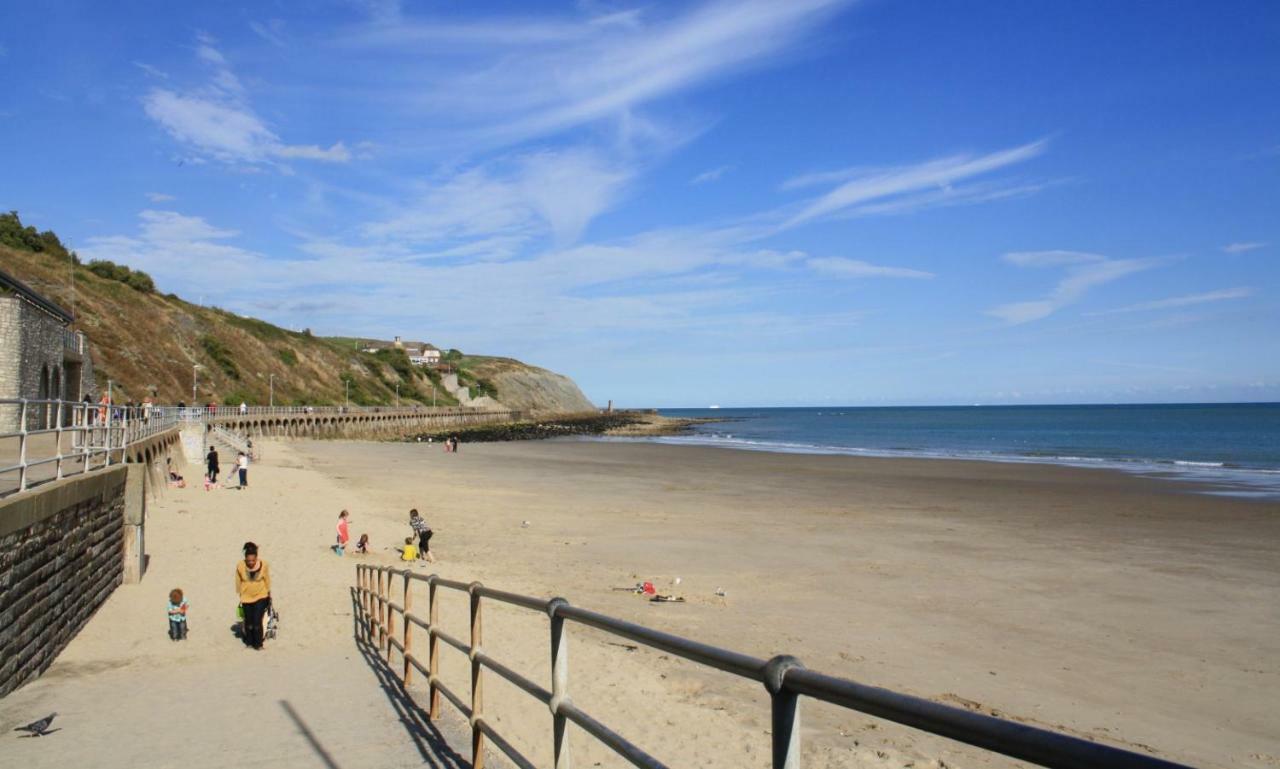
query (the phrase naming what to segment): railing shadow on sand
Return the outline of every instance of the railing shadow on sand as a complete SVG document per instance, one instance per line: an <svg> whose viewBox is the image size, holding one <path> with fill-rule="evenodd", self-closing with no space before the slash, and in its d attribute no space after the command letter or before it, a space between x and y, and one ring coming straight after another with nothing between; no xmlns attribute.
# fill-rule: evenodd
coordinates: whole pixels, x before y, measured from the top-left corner
<svg viewBox="0 0 1280 769"><path fill-rule="evenodd" d="M374 674L399 720L414 743L426 766L432 769L471 769L472 764L452 748L442 732L430 718L427 712L418 706L388 663L368 640L363 629L359 593L354 586L351 590L354 639L358 650Z"/></svg>

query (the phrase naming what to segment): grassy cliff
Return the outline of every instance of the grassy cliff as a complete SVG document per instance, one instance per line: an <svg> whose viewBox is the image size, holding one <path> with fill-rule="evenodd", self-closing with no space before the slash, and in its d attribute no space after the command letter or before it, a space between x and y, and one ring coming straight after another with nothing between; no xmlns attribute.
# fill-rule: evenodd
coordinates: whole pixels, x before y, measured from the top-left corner
<svg viewBox="0 0 1280 769"><path fill-rule="evenodd" d="M34 251L0 242L0 268L76 314L75 328L88 334L99 387L110 379L118 401L139 400L154 391L162 402L192 401L193 366L199 366L197 402L266 404L272 374L276 404L343 404L348 380L353 405L387 405L395 403L398 384L400 403L432 404L446 405L457 403L439 384L438 374L411 365L401 350L364 353L343 341L313 336L309 331L295 332L216 308L194 305L174 295L156 293L146 275L117 265L79 265L73 256L53 250ZM579 411L590 404L570 379L508 359L475 358L472 362L459 361L459 380L465 384L486 382L505 406L551 412ZM484 362L490 360L503 360L501 376Z"/></svg>

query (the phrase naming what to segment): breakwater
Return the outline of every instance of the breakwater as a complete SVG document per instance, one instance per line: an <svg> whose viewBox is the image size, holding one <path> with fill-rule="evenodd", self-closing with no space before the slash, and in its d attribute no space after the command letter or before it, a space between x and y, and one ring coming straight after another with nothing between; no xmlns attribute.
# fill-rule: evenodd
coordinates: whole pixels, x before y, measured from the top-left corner
<svg viewBox="0 0 1280 769"><path fill-rule="evenodd" d="M440 441L456 435L463 442L497 442L546 439L572 436L595 435L662 435L683 432L702 420L664 418L650 413L640 412L613 412L613 413L552 416L493 424L473 425L455 429L426 431L410 436L409 441Z"/></svg>

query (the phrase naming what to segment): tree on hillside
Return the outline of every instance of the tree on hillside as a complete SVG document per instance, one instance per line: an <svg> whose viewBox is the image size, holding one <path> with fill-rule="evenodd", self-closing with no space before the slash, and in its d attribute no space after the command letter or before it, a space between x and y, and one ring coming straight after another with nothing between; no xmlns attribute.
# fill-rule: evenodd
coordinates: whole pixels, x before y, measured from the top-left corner
<svg viewBox="0 0 1280 769"><path fill-rule="evenodd" d="M33 226L23 226L17 211L11 211L7 213L0 213L0 243L15 249L48 254L60 260L71 260L74 264L79 264L78 256L73 252L69 252L55 233L49 230L40 233Z"/></svg>

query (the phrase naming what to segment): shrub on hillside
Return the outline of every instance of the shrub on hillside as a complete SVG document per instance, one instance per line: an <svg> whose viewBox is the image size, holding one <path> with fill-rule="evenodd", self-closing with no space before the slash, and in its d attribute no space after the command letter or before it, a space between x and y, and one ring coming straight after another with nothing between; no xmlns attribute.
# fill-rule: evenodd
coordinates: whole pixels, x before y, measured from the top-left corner
<svg viewBox="0 0 1280 769"><path fill-rule="evenodd" d="M90 271L101 277L123 283L138 291L145 293L155 293L155 286L153 279L145 272L138 270L133 270L125 265L120 265L108 260L91 260L87 266Z"/></svg>
<svg viewBox="0 0 1280 769"><path fill-rule="evenodd" d="M298 362L298 358L295 352L290 348L282 348L278 350L278 355L283 363L291 367L295 366Z"/></svg>
<svg viewBox="0 0 1280 769"><path fill-rule="evenodd" d="M229 378L236 380L240 380L240 373L232 357L229 349L220 341L214 337L207 335L200 337L200 342L203 348L208 355Z"/></svg>

